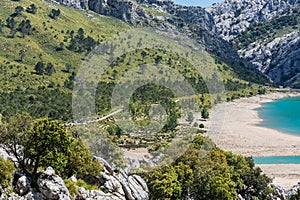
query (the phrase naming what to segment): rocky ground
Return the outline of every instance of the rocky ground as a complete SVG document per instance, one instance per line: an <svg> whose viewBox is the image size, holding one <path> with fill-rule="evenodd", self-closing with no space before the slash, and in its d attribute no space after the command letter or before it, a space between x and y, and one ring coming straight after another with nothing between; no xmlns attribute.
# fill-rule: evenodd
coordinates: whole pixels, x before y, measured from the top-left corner
<svg viewBox="0 0 300 200"><path fill-rule="evenodd" d="M76 195L71 196L62 178L55 174L55 172L50 166L43 172L38 172L37 185L36 189L31 187L31 179L21 172L15 172L13 183L14 192L10 193L8 189L4 189L1 195L0 199L17 200L69 200L73 199L78 200L145 200L149 199L149 191L146 183L139 175L130 175L122 170L118 170L118 172L109 165L103 158L95 157L104 167L104 171L96 177L91 177L102 183L99 190L87 190L80 186ZM78 181L74 176L69 179L74 182Z"/></svg>

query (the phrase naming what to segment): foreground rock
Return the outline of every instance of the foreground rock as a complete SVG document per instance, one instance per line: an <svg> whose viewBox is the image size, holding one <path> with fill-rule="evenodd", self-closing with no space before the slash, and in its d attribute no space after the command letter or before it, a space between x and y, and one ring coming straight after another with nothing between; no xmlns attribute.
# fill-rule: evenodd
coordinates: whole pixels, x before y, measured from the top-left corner
<svg viewBox="0 0 300 200"><path fill-rule="evenodd" d="M285 189L280 186L273 184L270 185L273 191L271 195L270 194L270 198L275 200L280 199L297 199L299 198L294 198L293 196L298 194L298 189L300 189L300 183L299 181L298 185L293 186L291 189Z"/></svg>
<svg viewBox="0 0 300 200"><path fill-rule="evenodd" d="M54 171L51 167L46 168L46 172L41 174L38 179L37 182L38 187L44 199L53 200L59 199L63 200L67 200L70 199L70 195L68 190L64 183L64 182L61 177L57 176Z"/></svg>
<svg viewBox="0 0 300 200"><path fill-rule="evenodd" d="M146 183L140 176L136 175L129 175L123 170L117 170L120 172L114 172L113 168L104 160L98 157L93 158L97 160L105 167L104 172L101 173L97 178L101 184L102 191L108 191L108 194L101 191L88 191L81 187L79 193L76 197L76 199L109 199L113 200L117 199L132 200L145 200L149 199L149 191Z"/></svg>
<svg viewBox="0 0 300 200"><path fill-rule="evenodd" d="M62 178L55 174L54 168L48 167L45 172L39 172L38 177L36 182L37 188L33 189L31 186L31 179L21 172L16 172L14 176L13 187L14 185L14 192L8 195L4 194L1 194L0 199L17 200L69 200L73 199L80 200L149 200L149 191L146 183L139 175L128 175L125 171L113 169L104 159L97 157L93 158L97 160L104 166L104 171L96 177L90 177L90 180L100 185L101 190L87 190L80 186L77 193L72 198ZM73 175L69 180L75 182L78 180Z"/></svg>

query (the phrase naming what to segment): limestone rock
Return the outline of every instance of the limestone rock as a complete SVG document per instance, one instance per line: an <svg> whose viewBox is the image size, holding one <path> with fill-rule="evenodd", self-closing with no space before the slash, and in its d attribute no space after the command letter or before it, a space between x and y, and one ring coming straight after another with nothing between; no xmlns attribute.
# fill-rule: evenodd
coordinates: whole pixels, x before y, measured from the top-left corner
<svg viewBox="0 0 300 200"><path fill-rule="evenodd" d="M229 41L235 37L239 33L246 30L249 25L254 22L266 22L277 16L282 15L286 15L294 11L292 10L299 5L298 1L261 0L260 0L226 0L222 2L214 5L205 9L214 17L216 28L222 38Z"/></svg>
<svg viewBox="0 0 300 200"><path fill-rule="evenodd" d="M112 174L113 172L113 170L110 164L105 160L103 158L94 156L93 159L98 161L101 165L103 165L106 171Z"/></svg>
<svg viewBox="0 0 300 200"><path fill-rule="evenodd" d="M105 193L99 190L88 190L90 191L83 189L85 188L80 187L79 189L79 193L77 194L75 199L78 200L121 200L118 197L110 193Z"/></svg>
<svg viewBox="0 0 300 200"><path fill-rule="evenodd" d="M75 183L77 182L77 179L75 175L73 175L68 179Z"/></svg>
<svg viewBox="0 0 300 200"><path fill-rule="evenodd" d="M41 173L37 181L37 184L41 193L45 199L52 200L59 200L57 199L64 200L68 200L70 199L70 195L68 190L66 187L62 178L56 175L55 174L53 168L51 171L51 168L47 168L46 173Z"/></svg>
<svg viewBox="0 0 300 200"><path fill-rule="evenodd" d="M15 186L15 192L21 196L24 196L30 189L30 180L25 176L21 176L18 180Z"/></svg>
<svg viewBox="0 0 300 200"><path fill-rule="evenodd" d="M146 200L149 199L149 195L148 194L139 183L133 176L129 176L128 178L129 186L132 191L133 195L136 199L142 200Z"/></svg>

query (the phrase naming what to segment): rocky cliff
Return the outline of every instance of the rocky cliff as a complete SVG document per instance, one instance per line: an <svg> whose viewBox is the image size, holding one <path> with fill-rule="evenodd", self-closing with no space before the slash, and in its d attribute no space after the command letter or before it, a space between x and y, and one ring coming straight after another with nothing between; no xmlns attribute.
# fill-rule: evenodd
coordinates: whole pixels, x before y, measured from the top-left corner
<svg viewBox="0 0 300 200"><path fill-rule="evenodd" d="M246 30L246 29L251 23L258 22L266 22L277 16L287 15L293 13L293 9L299 5L299 1L295 0L226 0L221 3L216 4L206 9L214 18L216 28L218 32L224 39L229 41L233 39L237 35L241 32Z"/></svg>
<svg viewBox="0 0 300 200"><path fill-rule="evenodd" d="M226 0L205 10L213 16L215 22L216 30L222 38L236 45L239 55L250 62L260 71L267 75L274 82L284 86L296 87L300 87L298 80L300 70L299 37L299 9L300 1L296 0Z"/></svg>
<svg viewBox="0 0 300 200"><path fill-rule="evenodd" d="M239 50L240 55L241 55L257 66L259 70L267 75L274 81L284 86L289 86L299 88L300 86L298 82L299 78L300 66L300 31L295 31L276 38L268 42L262 41L258 41L254 42L248 46Z"/></svg>

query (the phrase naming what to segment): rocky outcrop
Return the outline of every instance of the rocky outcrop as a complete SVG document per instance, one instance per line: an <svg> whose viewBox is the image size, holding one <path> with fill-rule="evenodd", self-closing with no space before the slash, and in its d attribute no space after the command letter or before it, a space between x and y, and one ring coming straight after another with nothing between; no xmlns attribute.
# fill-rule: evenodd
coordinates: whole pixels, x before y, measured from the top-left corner
<svg viewBox="0 0 300 200"><path fill-rule="evenodd" d="M53 200L61 199L62 200L68 200L70 199L70 195L68 190L64 183L64 182L61 177L57 176L54 171L51 167L48 167L45 173L41 173L37 181L38 188L44 199Z"/></svg>
<svg viewBox="0 0 300 200"><path fill-rule="evenodd" d="M221 3L216 4L206 9L214 18L216 29L223 39L230 41L232 39L241 32L246 30L246 29L251 23L258 22L266 22L277 16L281 15L286 15L292 13L294 8L300 5L299 1L293 0L226 0Z"/></svg>
<svg viewBox="0 0 300 200"><path fill-rule="evenodd" d="M269 196L270 199L278 200L285 199L297 199L292 197L295 195L297 195L298 191L298 190L300 187L300 183L299 181L298 185L293 186L291 189L285 189L279 186L274 184L270 184L271 189L272 187L273 192Z"/></svg>
<svg viewBox="0 0 300 200"><path fill-rule="evenodd" d="M23 175L23 176L20 177L17 181L17 182L15 186L15 190L18 195L23 196L29 192L30 188L30 182L31 182L27 177Z"/></svg>
<svg viewBox="0 0 300 200"><path fill-rule="evenodd" d="M300 68L299 31L291 30L289 31L285 31L285 34L274 34L272 37L268 35L260 35L257 40L243 48L238 50L240 56L253 64L254 67L269 77L271 80L280 85L299 88ZM212 6L206 9L214 18L216 29L220 36L224 39L231 42L236 36L245 31L247 31L250 24L254 25L256 23L266 23L275 18L294 14L299 12L298 8L300 4L300 2L295 0L226 0L223 2ZM238 39L233 41L238 44Z"/></svg>
<svg viewBox="0 0 300 200"><path fill-rule="evenodd" d="M72 200L70 199L82 200L149 200L149 191L146 183L139 175L129 175L122 169L114 170L104 159L97 157L93 158L97 160L104 166L104 171L96 177L92 177L93 181L95 178L100 186L101 190L87 190L81 187L78 188L78 193L72 198L61 177L55 174L54 168L48 167L45 172L39 172L36 183L37 187L38 188L34 189L31 186L31 179L21 172L15 172L13 184L14 186L14 193L7 195L3 193L0 199L19 200ZM73 176L68 179L76 183L77 179Z"/></svg>
<svg viewBox="0 0 300 200"><path fill-rule="evenodd" d="M295 85L296 81L298 78L300 70L300 31L294 31L294 32L286 34L273 40L268 42L267 39L255 42L244 48L238 51L241 55L257 66L257 68L269 77L275 82L279 83L285 86L299 87L300 85Z"/></svg>
<svg viewBox="0 0 300 200"><path fill-rule="evenodd" d="M147 17L144 10L135 1L129 0L51 0L53 1L67 6L72 7L79 9L88 9L100 14L109 16L113 16L126 22L133 24L139 24L143 22Z"/></svg>
<svg viewBox="0 0 300 200"><path fill-rule="evenodd" d="M63 181L62 178L55 174L55 171L50 167L48 167L45 172L39 172L37 179L37 189L33 189L31 186L31 179L24 174L20 172L16 172L14 176L14 182L13 180L14 189L14 193L13 193L6 197L2 197L3 199L20 200L72 200L68 190Z"/></svg>
<svg viewBox="0 0 300 200"><path fill-rule="evenodd" d="M105 168L98 178L101 184L102 191L108 191L111 198L117 198L127 200L145 200L149 199L149 191L146 183L140 176L136 175L128 175L124 170L120 169L115 172L109 164L104 160L100 158L94 157L103 164L104 161L104 166ZM88 191L82 190L80 195L76 198L81 198L84 196L91 196L95 195L95 191ZM104 197L107 198L109 197Z"/></svg>

